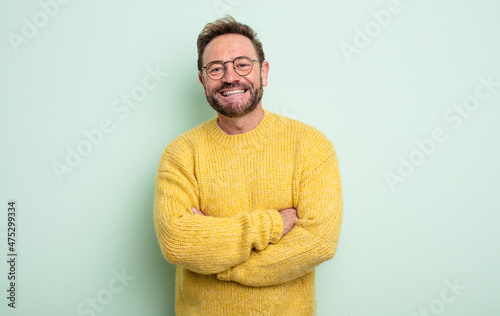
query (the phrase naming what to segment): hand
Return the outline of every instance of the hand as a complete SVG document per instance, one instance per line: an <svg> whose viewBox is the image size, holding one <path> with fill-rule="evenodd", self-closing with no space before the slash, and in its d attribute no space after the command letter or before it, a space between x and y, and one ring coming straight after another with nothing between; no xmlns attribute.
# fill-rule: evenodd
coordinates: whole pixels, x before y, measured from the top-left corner
<svg viewBox="0 0 500 316"><path fill-rule="evenodd" d="M297 210L293 208L290 208L279 211L283 221L283 230L282 237L284 237L287 233L291 231L298 219Z"/></svg>
<svg viewBox="0 0 500 316"><path fill-rule="evenodd" d="M284 237L290 231L291 231L298 219L297 211L293 208L288 208L290 209L286 209L279 211L283 221L283 230L282 237ZM194 207L191 208L193 215L197 214L200 215L205 216L205 214Z"/></svg>
<svg viewBox="0 0 500 316"><path fill-rule="evenodd" d="M202 212L198 210L194 207L191 208L193 215L198 214L204 216L206 215Z"/></svg>

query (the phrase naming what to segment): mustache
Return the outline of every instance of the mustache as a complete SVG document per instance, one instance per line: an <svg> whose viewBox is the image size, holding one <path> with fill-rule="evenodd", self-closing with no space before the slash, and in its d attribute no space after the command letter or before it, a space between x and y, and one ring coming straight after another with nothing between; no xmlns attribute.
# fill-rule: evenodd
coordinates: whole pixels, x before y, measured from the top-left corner
<svg viewBox="0 0 500 316"><path fill-rule="evenodd" d="M252 89L253 87L253 85L248 84L244 84L233 82L235 83L223 83L215 88L213 91L218 94L221 90L226 89Z"/></svg>

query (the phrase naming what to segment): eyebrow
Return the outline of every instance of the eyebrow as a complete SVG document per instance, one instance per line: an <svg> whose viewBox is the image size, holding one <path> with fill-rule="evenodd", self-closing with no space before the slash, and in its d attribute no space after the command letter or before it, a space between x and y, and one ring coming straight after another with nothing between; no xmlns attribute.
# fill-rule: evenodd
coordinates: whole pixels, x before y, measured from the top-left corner
<svg viewBox="0 0 500 316"><path fill-rule="evenodd" d="M259 60L258 58L254 58L249 56L243 55L239 56L238 56L232 59L230 59L226 61L219 60L215 60L211 61L206 64L207 65L213 62L219 62L224 63L229 61L233 61L238 58L243 57L244 57L254 60Z"/></svg>

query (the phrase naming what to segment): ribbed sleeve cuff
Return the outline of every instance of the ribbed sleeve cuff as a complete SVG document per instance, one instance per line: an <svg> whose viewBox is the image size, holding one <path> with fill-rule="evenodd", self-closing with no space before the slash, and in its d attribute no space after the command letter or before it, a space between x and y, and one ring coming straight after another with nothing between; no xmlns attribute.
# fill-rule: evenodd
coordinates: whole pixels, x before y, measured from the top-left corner
<svg viewBox="0 0 500 316"><path fill-rule="evenodd" d="M280 214L277 210L269 210L268 213L270 215L272 222L272 228L269 243L275 244L278 243L282 236L283 232L283 222L282 218Z"/></svg>

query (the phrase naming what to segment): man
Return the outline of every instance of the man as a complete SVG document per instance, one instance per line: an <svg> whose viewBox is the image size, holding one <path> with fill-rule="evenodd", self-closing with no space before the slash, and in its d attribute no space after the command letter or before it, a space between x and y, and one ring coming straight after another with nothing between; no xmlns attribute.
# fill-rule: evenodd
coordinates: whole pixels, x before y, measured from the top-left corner
<svg viewBox="0 0 500 316"><path fill-rule="evenodd" d="M206 25L198 38L198 60L199 78L209 103L217 112L217 117L183 134L168 145L162 156L156 181L154 216L156 233L164 256L169 262L177 264L176 279L176 315L316 315L314 267L333 256L336 250L342 218L341 184L335 151L329 140L314 127L263 110L261 102L263 89L268 83L269 62L265 61L262 45L251 28L227 17Z"/></svg>

